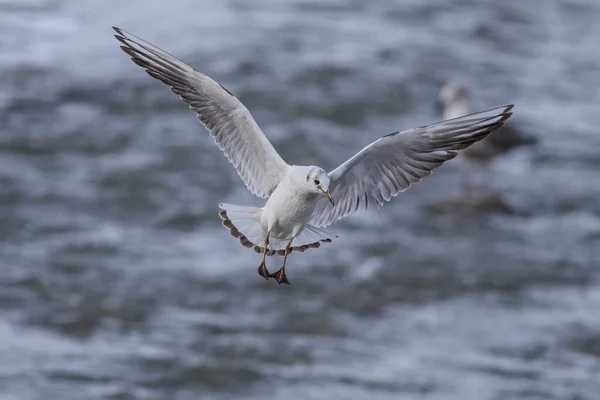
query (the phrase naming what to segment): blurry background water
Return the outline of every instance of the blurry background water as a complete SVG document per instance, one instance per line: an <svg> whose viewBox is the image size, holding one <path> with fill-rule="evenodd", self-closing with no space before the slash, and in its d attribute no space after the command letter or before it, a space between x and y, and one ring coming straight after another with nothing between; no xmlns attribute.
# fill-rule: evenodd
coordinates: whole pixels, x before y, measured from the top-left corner
<svg viewBox="0 0 600 400"><path fill-rule="evenodd" d="M458 1L423 0L372 2L357 0L225 1L1 0L0 9L0 399L416 399L600 399L600 134L600 52L600 3L594 0ZM458 194L458 162L454 160L382 209L358 213L331 228L340 238L316 251L292 255L289 261L290 286L266 282L255 273L260 258L228 236L217 215L219 201L258 205L192 113L163 84L148 77L123 54L112 36L111 25L123 27L163 47L221 82L244 101L283 157L293 163L312 163L331 169L378 136L440 119L432 105L444 80L457 78L471 89L473 110L515 102L513 123L539 137L539 147L515 151L496 160L490 186L503 195L515 212L434 212L426 206Z"/></svg>

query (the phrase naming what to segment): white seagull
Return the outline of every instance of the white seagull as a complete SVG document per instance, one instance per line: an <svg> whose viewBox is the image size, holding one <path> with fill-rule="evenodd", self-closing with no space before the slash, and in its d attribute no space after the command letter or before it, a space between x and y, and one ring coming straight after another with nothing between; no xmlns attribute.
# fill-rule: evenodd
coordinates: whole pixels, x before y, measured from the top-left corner
<svg viewBox="0 0 600 400"><path fill-rule="evenodd" d="M279 155L243 104L229 91L212 79L159 48L136 36L114 26L117 39L123 44L121 48L130 56L133 62L145 69L148 74L166 84L194 111L236 170L250 191L260 198L268 198L263 208L226 204L220 204L222 223L241 244L262 254L262 260L258 268L259 274L266 279L273 277L280 283L290 284L284 269L289 252L319 247L321 242L330 242L333 235L321 229L358 210L360 206L367 208L371 196L379 206L429 175L431 171L457 155L459 151L482 139L503 125L510 116L513 105L508 105L430 125L388 134L374 141L331 172L316 166L289 165ZM276 254L284 256L282 267L276 273L269 273L265 262L266 256Z"/></svg>

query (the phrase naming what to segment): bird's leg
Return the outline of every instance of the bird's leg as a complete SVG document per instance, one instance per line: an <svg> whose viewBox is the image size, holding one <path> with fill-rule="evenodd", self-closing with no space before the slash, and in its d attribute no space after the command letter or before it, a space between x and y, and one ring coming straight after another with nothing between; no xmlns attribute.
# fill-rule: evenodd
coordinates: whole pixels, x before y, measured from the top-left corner
<svg viewBox="0 0 600 400"><path fill-rule="evenodd" d="M258 268L258 273L267 280L271 275L267 269L266 266L266 261L265 261L268 250L269 239L270 231L268 231L266 236L263 248L263 257L261 263Z"/></svg>
<svg viewBox="0 0 600 400"><path fill-rule="evenodd" d="M293 239L293 237L288 243L285 249L283 264L281 268L274 273L269 275L271 277L275 278L279 283L280 284L284 283L286 284L290 284L285 272L285 267L288 254L291 252L291 246Z"/></svg>

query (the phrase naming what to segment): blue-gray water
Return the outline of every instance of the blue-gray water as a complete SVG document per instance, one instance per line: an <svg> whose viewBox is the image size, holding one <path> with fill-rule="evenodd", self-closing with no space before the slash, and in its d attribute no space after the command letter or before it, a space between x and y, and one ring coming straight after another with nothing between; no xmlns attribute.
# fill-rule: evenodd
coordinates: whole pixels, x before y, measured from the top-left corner
<svg viewBox="0 0 600 400"><path fill-rule="evenodd" d="M0 400L163 399L578 399L600 399L600 69L600 3L594 0L461 1L228 1L2 0L0 6ZM514 212L440 212L428 207L459 195L458 160L452 161L386 206L357 214L330 228L340 236L331 245L289 257L290 287L257 276L259 257L228 236L217 215L219 201L258 205L192 113L164 86L129 61L112 36L111 25L121 26L164 48L220 81L244 101L283 157L292 163L315 163L329 170L382 134L439 120L432 103L443 81L453 78L467 84L473 95L473 110L515 102L514 124L540 138L540 146L516 151L495 160L489 186L502 194Z"/></svg>

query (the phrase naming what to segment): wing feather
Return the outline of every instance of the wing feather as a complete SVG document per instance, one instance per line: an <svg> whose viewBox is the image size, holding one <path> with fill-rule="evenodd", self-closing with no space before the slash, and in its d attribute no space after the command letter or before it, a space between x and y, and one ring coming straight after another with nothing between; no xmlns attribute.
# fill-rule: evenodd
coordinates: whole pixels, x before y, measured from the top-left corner
<svg viewBox="0 0 600 400"><path fill-rule="evenodd" d="M112 27L118 33L114 36L124 45L120 47L131 57L134 63L145 69L148 74L166 84L197 114L197 118L203 123L227 158L235 168L249 190L259 197L268 197L278 185L289 166L280 156L268 140L246 107L234 96L220 84L161 49L138 37L119 28Z"/></svg>
<svg viewBox="0 0 600 400"><path fill-rule="evenodd" d="M429 125L386 135L367 146L329 174L331 180L329 190L335 202L334 206L325 198L319 200L310 220L310 224L319 227L327 226L353 212L357 211L362 204L367 209L369 196L381 205L430 174L436 168L457 155L459 151L486 137L495 130L501 127L512 114L513 104L452 119Z"/></svg>

